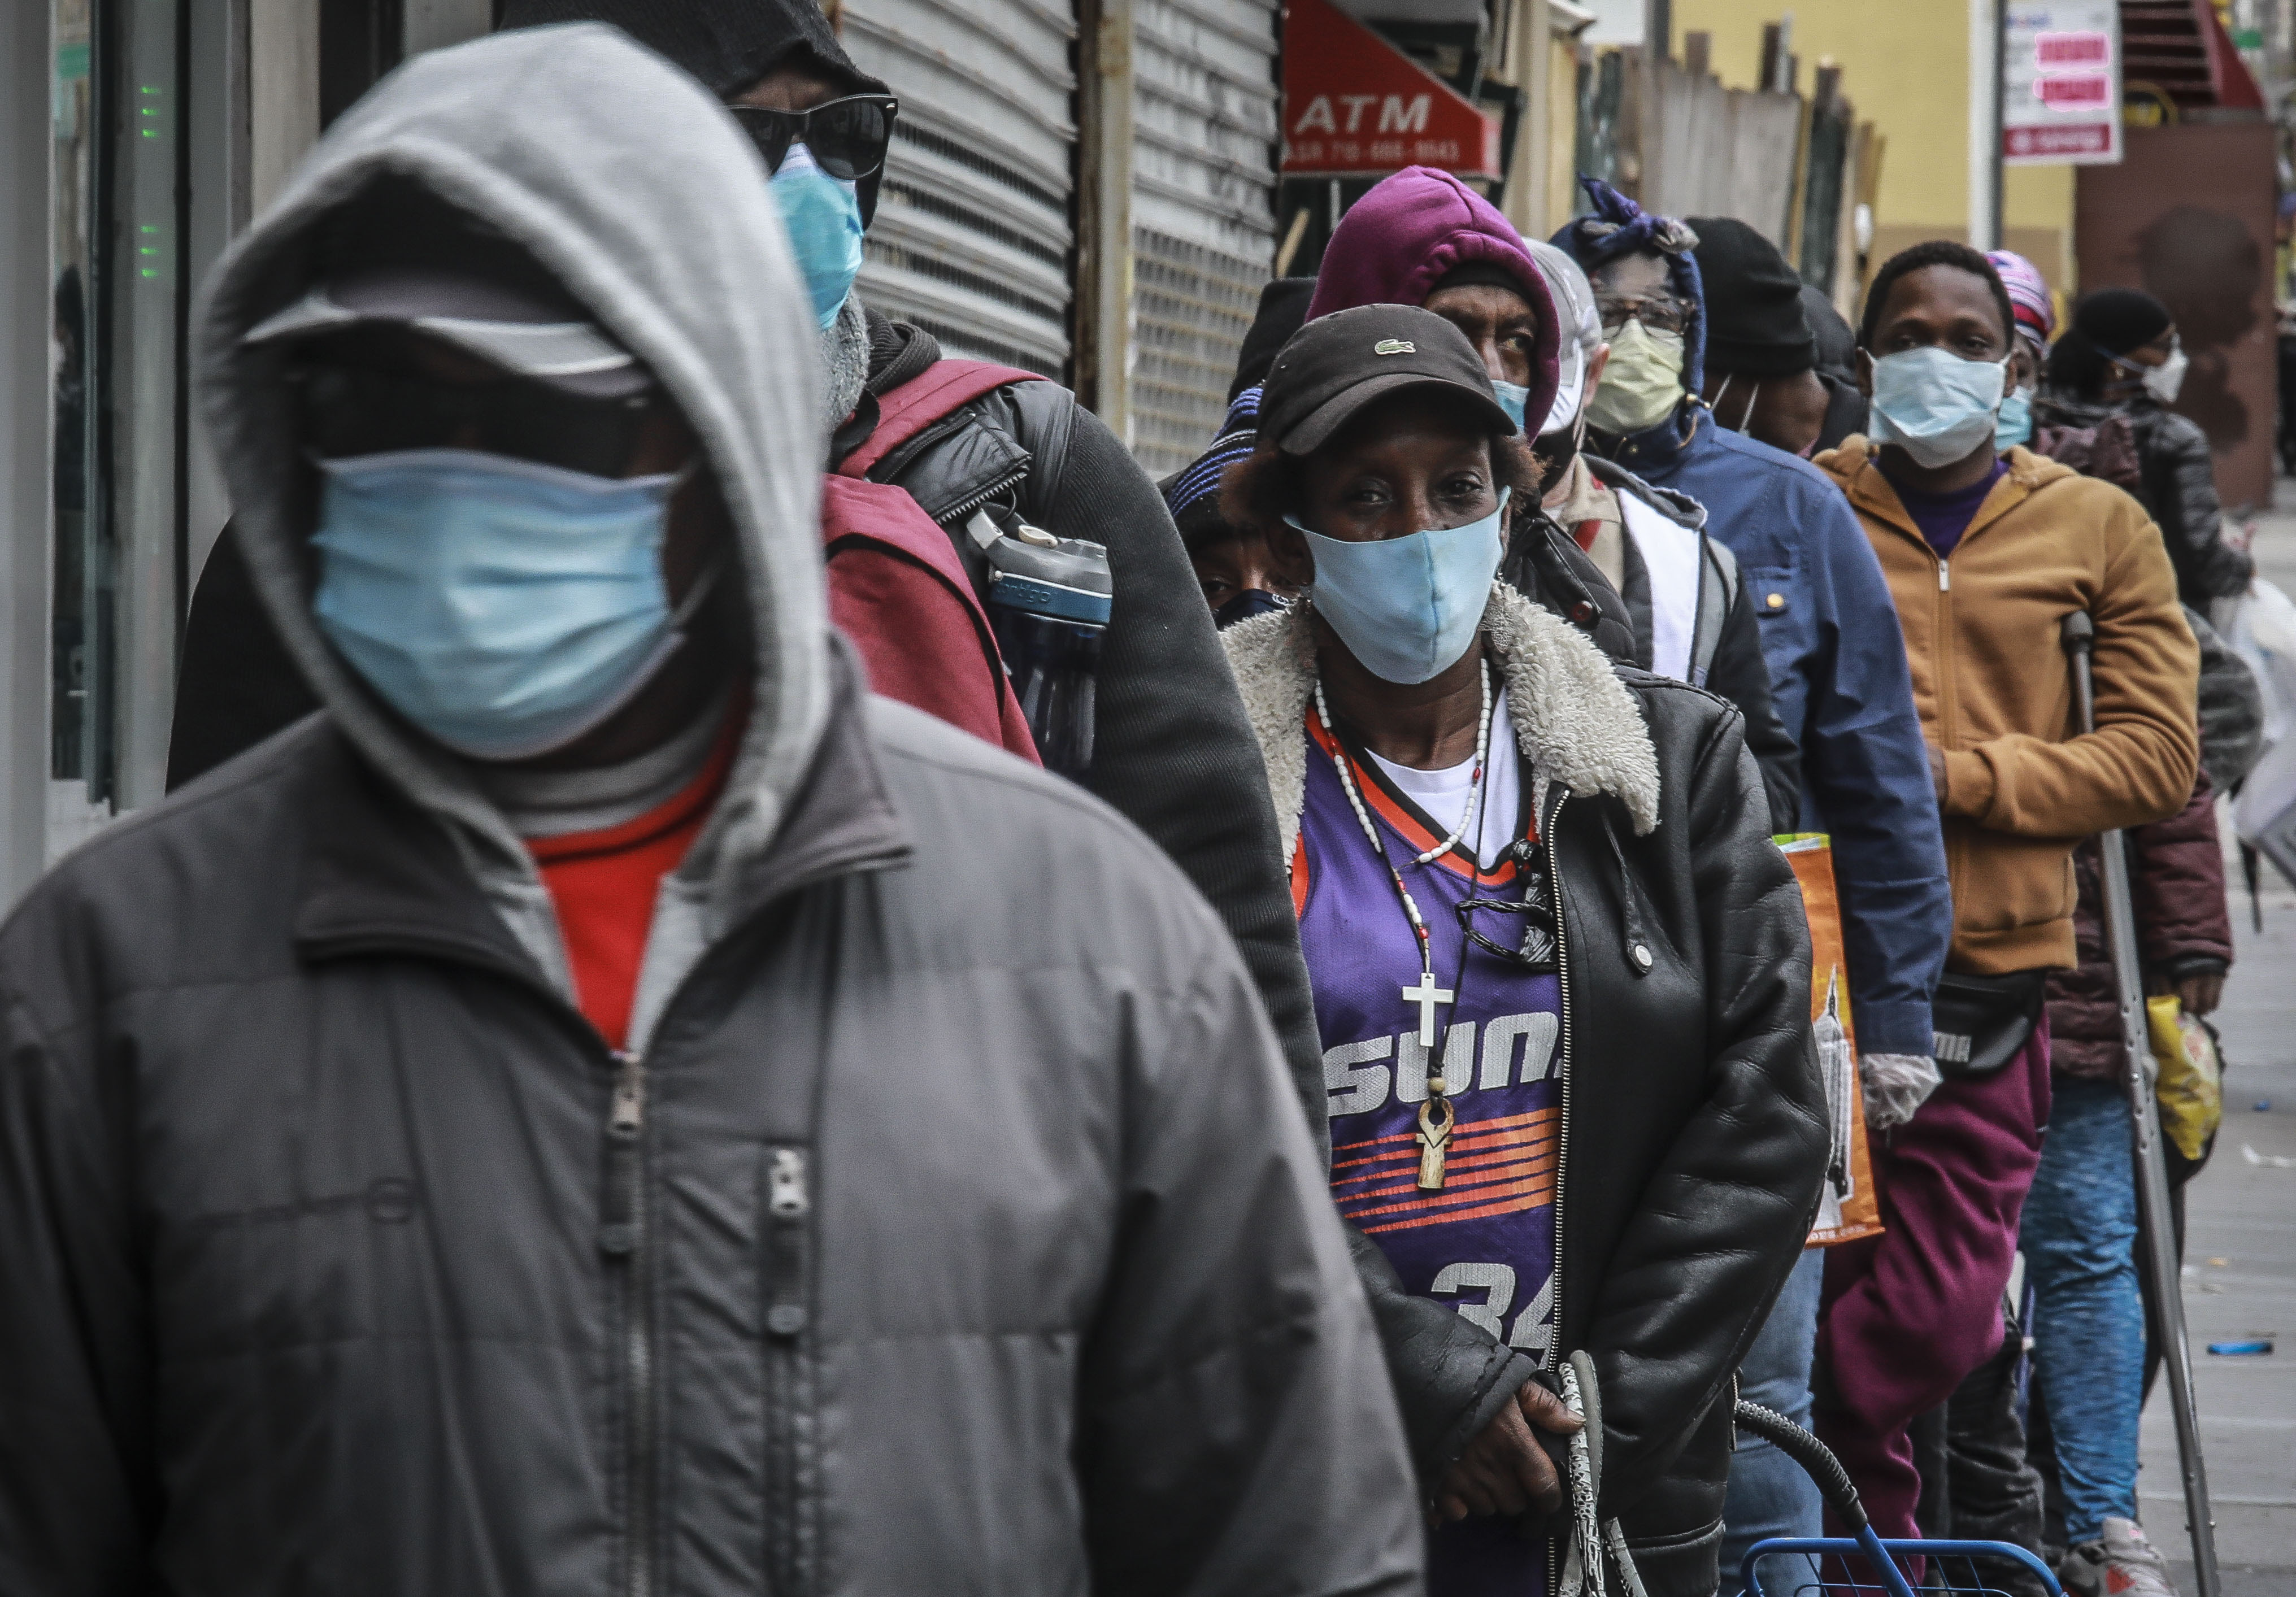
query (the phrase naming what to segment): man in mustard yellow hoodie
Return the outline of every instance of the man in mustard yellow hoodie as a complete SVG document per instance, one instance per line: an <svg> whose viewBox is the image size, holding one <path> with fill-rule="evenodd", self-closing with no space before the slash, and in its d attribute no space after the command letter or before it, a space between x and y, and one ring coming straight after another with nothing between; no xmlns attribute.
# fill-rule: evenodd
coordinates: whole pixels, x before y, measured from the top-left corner
<svg viewBox="0 0 2296 1597"><path fill-rule="evenodd" d="M2013 337L2011 303L1991 264L1966 246L1939 241L1915 246L1886 264L1869 291L1860 340L1860 378L1873 402L1872 438L1852 437L1816 462L1841 485L1872 540L1896 600L1942 817L1956 925L1937 1018L1939 1083L1909 1121L1875 1136L1874 1168L1887 1234L1830 1251L1818 1353L1816 1428L1845 1462L1882 1535L1912 1536L1919 1486L1906 1425L1942 1401L2000 1342L1999 1309L2050 1104L2043 973L2075 964L2073 846L2086 834L2166 818L2188 801L2195 772L2197 650L2177 604L2175 577L2158 530L2127 494L2024 450L1997 454L1994 430ZM2059 627L2077 609L2095 620L2097 731L2081 733Z"/></svg>

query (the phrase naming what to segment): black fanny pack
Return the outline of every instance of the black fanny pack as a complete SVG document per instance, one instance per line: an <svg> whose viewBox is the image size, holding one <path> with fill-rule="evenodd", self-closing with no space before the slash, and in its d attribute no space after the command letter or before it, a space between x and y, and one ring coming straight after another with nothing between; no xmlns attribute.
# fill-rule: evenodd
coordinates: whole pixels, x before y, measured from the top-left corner
<svg viewBox="0 0 2296 1597"><path fill-rule="evenodd" d="M2045 999L2046 971L2032 970L2001 976L1977 976L1948 972L1942 976L1933 1003L1933 1052L1938 1070L1946 1078L1983 1077L2000 1070L2025 1046L2040 1018Z"/></svg>

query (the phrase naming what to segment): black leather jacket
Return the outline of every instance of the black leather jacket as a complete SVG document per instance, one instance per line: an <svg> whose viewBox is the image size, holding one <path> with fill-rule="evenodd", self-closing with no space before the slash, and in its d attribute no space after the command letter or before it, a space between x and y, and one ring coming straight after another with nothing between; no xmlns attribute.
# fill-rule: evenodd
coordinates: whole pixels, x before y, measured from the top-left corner
<svg viewBox="0 0 2296 1597"><path fill-rule="evenodd" d="M1669 772L1693 773L1688 792L1667 797L1664 820L1650 837L1636 838L1612 802L1551 797L1543 823L1562 889L1568 1129L1558 1183L1563 1226L1557 1345L1593 1354L1601 1382L1605 1440L1600 1514L1620 1519L1649 1597L1708 1597L1717 1587L1734 1372L1800 1250L1816 1209L1827 1147L1824 1093L1807 1025L1808 937L1799 895L1776 856L1735 714L1710 695L1660 677L1629 673ZM1529 1361L1447 1309L1451 1334L1402 1348L1398 1386L1412 1441L1438 1429L1464 1443L1530 1374ZM1373 1302L1384 1339L1399 1317L1392 1277ZM1636 947L1654 953L1647 973L1637 963Z"/></svg>
<svg viewBox="0 0 2296 1597"><path fill-rule="evenodd" d="M1558 1350L1588 1350L1598 1370L1605 1436L1600 1513L1620 1519L1650 1597L1710 1597L1717 1585L1733 1375L1803 1246L1816 1208L1829 1142L1824 1092L1810 1036L1808 925L1792 872L1769 839L1767 807L1737 710L1714 695L1666 677L1620 668L1657 758L1656 825L1641 836L1620 798L1549 790L1539 828L1562 914L1563 1129L1559 1175ZM1537 1371L1536 1364L1445 1305L1405 1294L1374 1243L1354 1238L1414 1454L1431 1479ZM1300 724L1280 663L1296 645L1268 646L1272 617L1222 634L1267 754L1280 823L1288 803L1280 740Z"/></svg>

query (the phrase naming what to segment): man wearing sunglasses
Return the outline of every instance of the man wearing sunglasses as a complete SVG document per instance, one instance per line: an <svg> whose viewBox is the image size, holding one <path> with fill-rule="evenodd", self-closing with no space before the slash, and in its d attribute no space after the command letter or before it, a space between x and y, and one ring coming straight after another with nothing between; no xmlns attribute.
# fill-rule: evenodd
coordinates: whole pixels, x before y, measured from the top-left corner
<svg viewBox="0 0 2296 1597"><path fill-rule="evenodd" d="M1319 1161L1233 941L1177 871L1107 807L981 741L867 691L828 625L819 551L816 318L749 149L693 82L607 29L496 37L421 57L338 123L218 269L200 333L201 396L255 586L323 711L88 845L33 891L0 938L0 1590L79 1597L151 1590L377 1593L882 1592L1415 1593L1419 1537L1398 1419ZM676 147L675 164L628 162L632 127Z"/></svg>

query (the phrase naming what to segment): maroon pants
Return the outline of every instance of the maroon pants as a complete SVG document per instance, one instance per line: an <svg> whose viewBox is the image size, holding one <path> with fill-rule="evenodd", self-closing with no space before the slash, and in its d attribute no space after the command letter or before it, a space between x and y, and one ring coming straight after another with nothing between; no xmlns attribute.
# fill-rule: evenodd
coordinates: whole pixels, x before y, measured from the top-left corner
<svg viewBox="0 0 2296 1597"><path fill-rule="evenodd" d="M1913 1537L1920 1484L1906 1427L1915 1417L1945 1402L1965 1378L1999 1348L2004 1331L1999 1306L2010 1275L2023 1203L2034 1175L2050 1104L2046 1014L2023 1052L1989 1078L1945 1081L1908 1123L1875 1138L1871 1157L1885 1234L1828 1249L1816 1350L1823 1376L1814 1427L1847 1469L1880 1536ZM1847 1534L1828 1512L1828 1535Z"/></svg>

